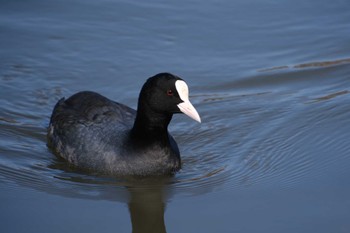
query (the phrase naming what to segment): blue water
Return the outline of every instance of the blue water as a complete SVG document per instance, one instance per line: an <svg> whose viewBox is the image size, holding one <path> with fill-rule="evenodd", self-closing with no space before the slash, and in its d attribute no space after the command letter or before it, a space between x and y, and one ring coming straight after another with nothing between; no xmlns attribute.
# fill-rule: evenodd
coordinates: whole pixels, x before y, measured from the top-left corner
<svg viewBox="0 0 350 233"><path fill-rule="evenodd" d="M289 1L256 1L154 1L80 0L42 1L31 0L27 1L1 1L0 18L0 232L237 232L334 232L345 233L350 231L350 142L350 6L347 1ZM183 116L175 116L169 129L179 145L183 162L183 169L173 177L127 181L114 177L102 177L78 171L53 155L46 145L46 130L52 109L57 100L81 90L92 90L135 108L140 88L147 78L159 72L171 72L185 79L190 88L191 100L202 117L202 124L198 124Z"/></svg>

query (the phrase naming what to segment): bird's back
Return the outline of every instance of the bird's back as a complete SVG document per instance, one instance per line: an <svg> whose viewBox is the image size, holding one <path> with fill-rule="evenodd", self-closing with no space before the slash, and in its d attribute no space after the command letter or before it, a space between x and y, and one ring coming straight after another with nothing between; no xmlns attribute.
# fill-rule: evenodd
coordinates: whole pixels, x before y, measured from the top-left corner
<svg viewBox="0 0 350 233"><path fill-rule="evenodd" d="M56 153L70 162L81 167L93 170L103 170L110 172L118 173L117 169L124 169L123 163L127 159L123 158L125 149L123 146L128 137L129 132L132 127L136 111L122 104L110 100L94 92L79 92L66 100L63 98L55 105L51 118L48 133L48 141L49 145ZM115 165L116 161L118 164L117 168Z"/></svg>

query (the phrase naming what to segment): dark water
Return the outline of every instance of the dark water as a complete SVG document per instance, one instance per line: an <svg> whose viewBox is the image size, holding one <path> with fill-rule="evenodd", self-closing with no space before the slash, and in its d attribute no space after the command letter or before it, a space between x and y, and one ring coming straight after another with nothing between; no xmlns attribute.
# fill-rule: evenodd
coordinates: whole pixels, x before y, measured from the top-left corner
<svg viewBox="0 0 350 233"><path fill-rule="evenodd" d="M273 1L196 1L120 1L114 0L32 1L1 1L0 20L0 232L132 232L202 232L350 232L350 3L344 0L322 1ZM54 156L46 146L46 129L53 106L60 97L70 95L79 90L93 90L135 108L139 90L146 78L163 71L173 72L186 80L190 87L192 101L201 115L203 123L198 124L183 116L176 116L170 128L182 151L183 169L173 177L127 181L111 177L101 177L76 171Z"/></svg>

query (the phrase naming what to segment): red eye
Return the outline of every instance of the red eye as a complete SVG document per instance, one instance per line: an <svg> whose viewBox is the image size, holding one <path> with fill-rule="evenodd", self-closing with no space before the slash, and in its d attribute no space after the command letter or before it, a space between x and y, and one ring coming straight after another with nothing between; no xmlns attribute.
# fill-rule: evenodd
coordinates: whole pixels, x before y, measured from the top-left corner
<svg viewBox="0 0 350 233"><path fill-rule="evenodd" d="M169 96L173 96L173 92L170 88L168 91L167 89L167 95Z"/></svg>

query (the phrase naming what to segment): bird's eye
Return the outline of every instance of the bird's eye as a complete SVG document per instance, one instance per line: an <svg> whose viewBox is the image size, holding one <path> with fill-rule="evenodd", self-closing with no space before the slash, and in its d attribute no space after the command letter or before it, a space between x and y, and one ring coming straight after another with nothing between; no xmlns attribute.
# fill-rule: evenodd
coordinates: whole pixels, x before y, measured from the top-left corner
<svg viewBox="0 0 350 233"><path fill-rule="evenodd" d="M173 96L173 92L170 88L168 91L167 89L167 95L169 96Z"/></svg>

